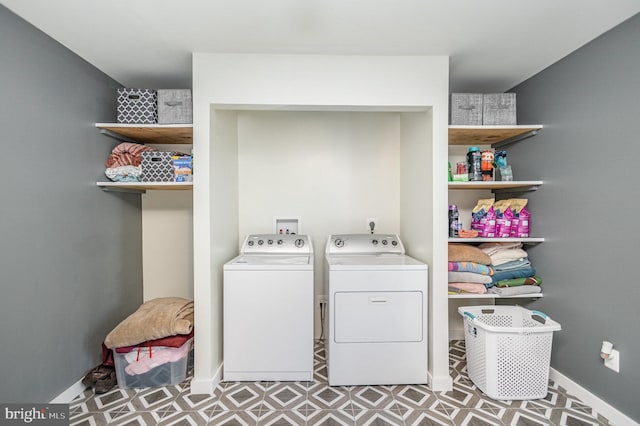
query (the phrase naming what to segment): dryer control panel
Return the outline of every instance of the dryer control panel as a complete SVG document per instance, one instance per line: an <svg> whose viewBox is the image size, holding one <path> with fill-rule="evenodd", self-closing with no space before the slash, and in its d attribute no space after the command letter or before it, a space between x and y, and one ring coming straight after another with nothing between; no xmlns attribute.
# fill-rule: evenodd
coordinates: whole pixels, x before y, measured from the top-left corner
<svg viewBox="0 0 640 426"><path fill-rule="evenodd" d="M405 254L404 246L399 238L396 234L336 234L330 236L327 243L325 254L331 255L348 254Z"/></svg>
<svg viewBox="0 0 640 426"><path fill-rule="evenodd" d="M313 253L313 248L309 236L305 235L285 234L250 234L245 239L241 248L241 254L309 254Z"/></svg>

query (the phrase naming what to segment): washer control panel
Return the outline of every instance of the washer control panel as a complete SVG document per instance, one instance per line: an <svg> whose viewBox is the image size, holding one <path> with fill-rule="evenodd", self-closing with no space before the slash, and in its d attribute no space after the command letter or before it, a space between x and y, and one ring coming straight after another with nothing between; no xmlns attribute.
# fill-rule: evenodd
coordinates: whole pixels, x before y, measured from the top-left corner
<svg viewBox="0 0 640 426"><path fill-rule="evenodd" d="M309 236L305 235L285 234L250 234L245 239L241 249L241 253L248 254L311 254L313 249Z"/></svg>
<svg viewBox="0 0 640 426"><path fill-rule="evenodd" d="M396 234L336 234L330 236L328 240L325 252L327 254L381 254L385 253L398 254L405 254L404 248L402 242Z"/></svg>

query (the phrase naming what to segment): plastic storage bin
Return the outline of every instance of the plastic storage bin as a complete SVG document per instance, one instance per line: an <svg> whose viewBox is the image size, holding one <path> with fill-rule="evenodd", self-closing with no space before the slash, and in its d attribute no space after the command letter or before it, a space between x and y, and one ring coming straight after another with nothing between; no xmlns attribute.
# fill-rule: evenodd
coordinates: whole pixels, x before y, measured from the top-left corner
<svg viewBox="0 0 640 426"><path fill-rule="evenodd" d="M178 384L185 380L190 351L192 347L193 339L190 339L181 346L177 348L161 346L137 347L126 353L119 353L113 349L114 360L118 385L122 388L133 388L158 387Z"/></svg>
<svg viewBox="0 0 640 426"><path fill-rule="evenodd" d="M554 321L542 312L529 310L518 306L464 306L458 308L458 313L464 317L464 326L468 376L479 389L494 400L519 400L544 398L548 392L548 382L553 333L561 329L560 324Z"/></svg>

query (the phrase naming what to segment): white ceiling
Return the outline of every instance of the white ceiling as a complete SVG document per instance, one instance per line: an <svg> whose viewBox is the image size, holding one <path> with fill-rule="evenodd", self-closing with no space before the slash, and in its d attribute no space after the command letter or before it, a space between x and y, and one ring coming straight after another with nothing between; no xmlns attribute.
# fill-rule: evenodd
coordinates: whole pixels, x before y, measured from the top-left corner
<svg viewBox="0 0 640 426"><path fill-rule="evenodd" d="M640 1L636 0L0 0L7 7L127 87L170 88L191 88L191 52L382 55L450 55L450 91L502 92L521 82L640 11Z"/></svg>

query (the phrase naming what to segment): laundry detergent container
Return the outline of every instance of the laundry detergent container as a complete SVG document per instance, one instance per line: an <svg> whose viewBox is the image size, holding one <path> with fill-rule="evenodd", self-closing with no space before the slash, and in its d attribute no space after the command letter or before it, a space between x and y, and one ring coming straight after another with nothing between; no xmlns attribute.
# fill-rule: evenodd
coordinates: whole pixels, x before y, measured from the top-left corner
<svg viewBox="0 0 640 426"><path fill-rule="evenodd" d="M520 400L545 398L548 392L548 382L553 333L562 327L542 312L526 309L518 306L464 306L457 309L464 319L464 328L468 376L478 388L488 396L498 400Z"/></svg>
<svg viewBox="0 0 640 426"><path fill-rule="evenodd" d="M189 339L181 347L151 346L140 346L124 349L113 349L117 381L120 388L134 388L157 387L179 384L186 379L188 361L193 339Z"/></svg>

